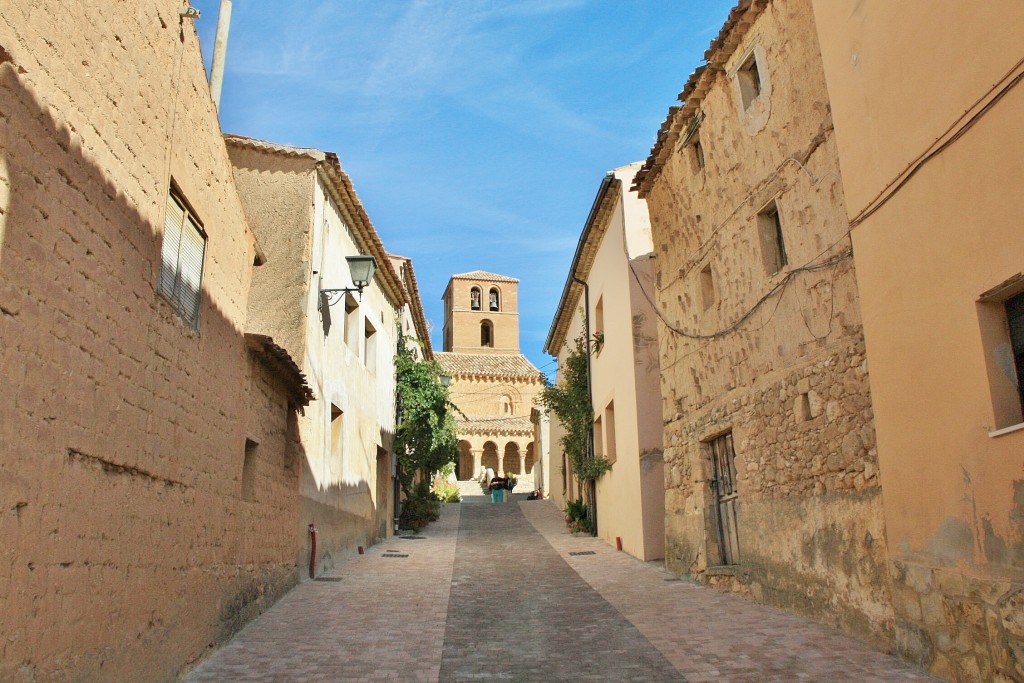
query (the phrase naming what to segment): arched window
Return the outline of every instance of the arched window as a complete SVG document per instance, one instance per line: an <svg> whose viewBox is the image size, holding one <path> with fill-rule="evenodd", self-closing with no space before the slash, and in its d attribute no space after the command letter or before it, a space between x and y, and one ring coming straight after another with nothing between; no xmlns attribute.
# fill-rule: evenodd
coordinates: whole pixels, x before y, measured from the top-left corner
<svg viewBox="0 0 1024 683"><path fill-rule="evenodd" d="M470 292L471 304L471 310L480 310L481 306L481 290L477 287L473 287Z"/></svg>
<svg viewBox="0 0 1024 683"><path fill-rule="evenodd" d="M503 395L500 399L501 409L501 415L514 415L514 409L511 397L507 395Z"/></svg>
<svg viewBox="0 0 1024 683"><path fill-rule="evenodd" d="M491 287L489 294L489 309L492 311L500 311L499 293L497 288Z"/></svg>
<svg viewBox="0 0 1024 683"><path fill-rule="evenodd" d="M494 347L493 330L492 323L488 320L484 320L481 324L481 347Z"/></svg>

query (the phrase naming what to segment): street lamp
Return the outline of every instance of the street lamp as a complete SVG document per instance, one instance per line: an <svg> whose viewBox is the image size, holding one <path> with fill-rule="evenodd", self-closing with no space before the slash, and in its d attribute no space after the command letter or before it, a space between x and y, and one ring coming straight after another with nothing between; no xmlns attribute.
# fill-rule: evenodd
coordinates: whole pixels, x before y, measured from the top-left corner
<svg viewBox="0 0 1024 683"><path fill-rule="evenodd" d="M366 255L346 256L349 267L352 282L354 286L349 288L339 288L319 289L320 301L326 301L329 307L341 300L340 296L333 300L329 297L333 294L352 292L358 292L361 298L362 291L371 282L377 266L377 262L373 256Z"/></svg>
<svg viewBox="0 0 1024 683"><path fill-rule="evenodd" d="M446 388L450 386L452 379L450 375L445 374L441 374L439 378L441 385Z"/></svg>

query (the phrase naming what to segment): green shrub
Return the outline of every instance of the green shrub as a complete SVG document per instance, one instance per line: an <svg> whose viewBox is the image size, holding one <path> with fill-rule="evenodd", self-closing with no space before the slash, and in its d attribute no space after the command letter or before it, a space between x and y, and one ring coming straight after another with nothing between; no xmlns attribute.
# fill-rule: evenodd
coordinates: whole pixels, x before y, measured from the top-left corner
<svg viewBox="0 0 1024 683"><path fill-rule="evenodd" d="M591 529L588 513L588 506L581 500L570 500L567 504L564 510L565 516L565 521L570 532L575 533L579 532L590 533Z"/></svg>
<svg viewBox="0 0 1024 683"><path fill-rule="evenodd" d="M439 520L441 503L439 498L429 489L429 482L422 480L416 484L411 495L402 501L402 510L400 520L400 526L407 529L420 530L430 522Z"/></svg>
<svg viewBox="0 0 1024 683"><path fill-rule="evenodd" d="M436 485L433 492L436 497L442 502L447 503L457 503L461 502L461 497L459 489L456 485L447 482L443 482Z"/></svg>

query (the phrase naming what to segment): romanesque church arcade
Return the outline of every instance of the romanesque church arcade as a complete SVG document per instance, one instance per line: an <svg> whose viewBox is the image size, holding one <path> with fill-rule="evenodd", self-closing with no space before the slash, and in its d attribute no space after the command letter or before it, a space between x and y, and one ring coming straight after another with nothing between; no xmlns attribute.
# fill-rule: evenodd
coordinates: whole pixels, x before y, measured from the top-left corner
<svg viewBox="0 0 1024 683"><path fill-rule="evenodd" d="M467 480L477 478L482 470L491 469L495 474L502 475L512 474L519 475L529 474L535 463L535 447L533 441L525 437L504 439L499 437L495 439L481 436L462 439L459 443L459 459L456 473L459 480Z"/></svg>

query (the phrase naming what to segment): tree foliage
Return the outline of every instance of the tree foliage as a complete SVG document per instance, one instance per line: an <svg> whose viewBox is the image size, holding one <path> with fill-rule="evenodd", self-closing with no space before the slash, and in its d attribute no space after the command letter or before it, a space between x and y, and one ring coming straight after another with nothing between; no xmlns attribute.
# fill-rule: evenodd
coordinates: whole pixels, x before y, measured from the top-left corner
<svg viewBox="0 0 1024 683"><path fill-rule="evenodd" d="M449 401L448 389L439 381L444 371L436 361L417 360L401 336L396 357L396 396L398 404L398 425L395 446L400 470L399 474L403 489L409 494L416 472L426 477L455 461L458 453L457 431L453 412L455 408Z"/></svg>
<svg viewBox="0 0 1024 683"><path fill-rule="evenodd" d="M585 335L581 333L575 340L573 349L559 369L559 380L557 384L547 382L539 401L553 412L561 424L565 432L560 442L577 478L582 481L594 481L610 469L609 461L602 456L593 456L590 446L594 417L594 412L588 390L588 344Z"/></svg>

